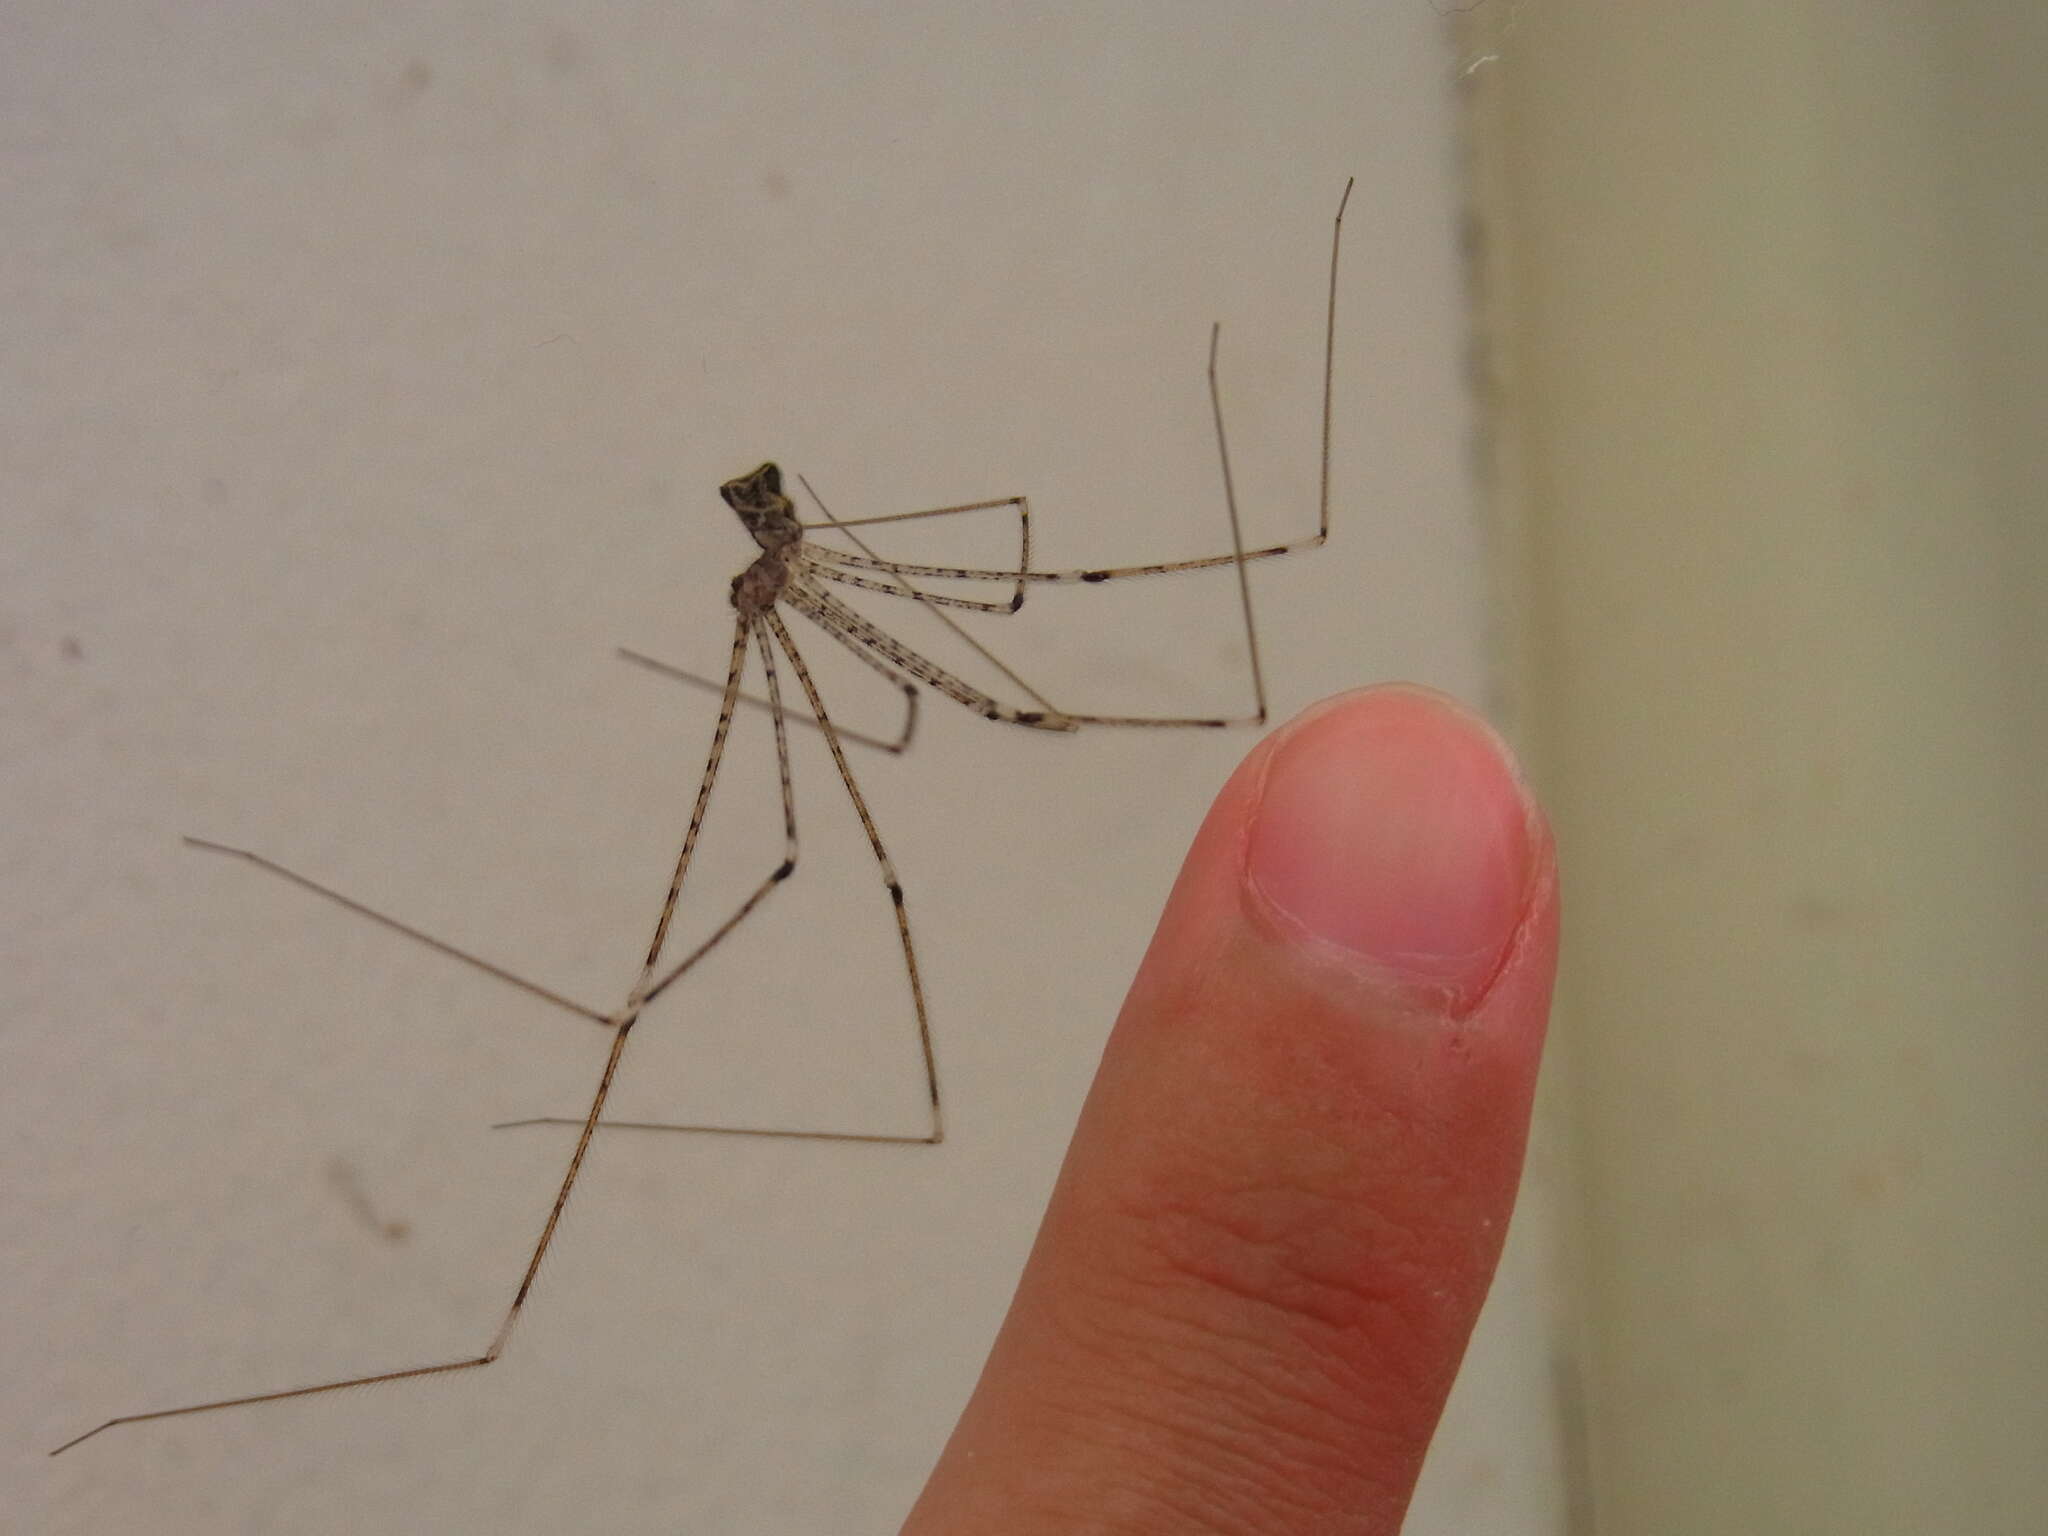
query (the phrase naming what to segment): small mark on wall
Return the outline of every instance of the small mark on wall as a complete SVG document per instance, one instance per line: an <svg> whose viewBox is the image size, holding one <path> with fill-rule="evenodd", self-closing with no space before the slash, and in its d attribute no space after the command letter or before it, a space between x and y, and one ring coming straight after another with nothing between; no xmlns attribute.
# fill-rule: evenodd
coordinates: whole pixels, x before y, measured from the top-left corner
<svg viewBox="0 0 2048 1536"><path fill-rule="evenodd" d="M406 63L396 81L387 92L387 101L394 109L408 106L425 95L432 85L434 78L433 68L426 60L415 57Z"/></svg>
<svg viewBox="0 0 2048 1536"><path fill-rule="evenodd" d="M345 1205L362 1223L386 1242L399 1245L410 1237L410 1224L402 1219L384 1217L372 1202L353 1163L343 1156L337 1156L329 1162L327 1169L328 1182Z"/></svg>

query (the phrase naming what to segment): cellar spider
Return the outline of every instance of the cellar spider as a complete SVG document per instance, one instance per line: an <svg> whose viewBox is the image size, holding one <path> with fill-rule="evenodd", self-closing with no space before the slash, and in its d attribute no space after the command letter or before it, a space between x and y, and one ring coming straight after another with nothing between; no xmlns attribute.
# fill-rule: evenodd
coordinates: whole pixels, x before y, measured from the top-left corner
<svg viewBox="0 0 2048 1536"><path fill-rule="evenodd" d="M937 1064L904 890L845 753L848 738L898 753L910 744L920 683L994 722L1041 731L1074 732L1086 726L1210 728L1265 724L1268 712L1247 572L1248 564L1327 542L1337 282L1343 216L1353 184L1348 180L1332 223L1325 333L1318 526L1313 534L1255 550L1244 548L1216 371L1221 326L1212 326L1208 352L1208 391L1232 547L1229 553L1160 563L1050 571L1031 568L1030 503L1022 496L864 518L837 519L803 480L821 520L801 521L775 462L722 484L719 492L761 551L730 584L735 627L722 685L630 651L621 653L637 663L716 690L721 697L716 726L682 842L636 979L617 1008L601 1011L401 921L255 851L195 836L184 839L189 847L244 862L612 1033L611 1045L585 1113L576 1119L537 1117L501 1126L576 1125L573 1151L508 1307L486 1349L474 1356L116 1416L54 1448L52 1456L119 1426L482 1368L499 1359L519 1321L599 1127L875 1143L938 1144L945 1136ZM872 853L891 907L913 1010L929 1114L928 1128L915 1135L603 1120L603 1113L631 1035L648 1007L747 920L797 867L798 848L788 733L792 720L821 734ZM1065 710L1047 699L945 615L947 607L1000 615L1018 612L1033 584L1098 583L1234 566L1253 697L1252 712L1236 717L1107 715ZM670 933L739 706L744 703L770 715L778 768L784 842L781 860L707 937L679 959L664 962ZM1005 570L882 560L854 530L864 527L1001 510L1014 511L1019 524L1019 562ZM905 718L893 742L864 737L836 725L782 614L792 608L903 693ZM833 594L835 584L911 601L929 609L1035 705L1022 709L974 686L897 639ZM1008 599L984 600L925 589L918 582L996 582L1012 588ZM750 653L759 660L766 697L743 693L741 685ZM785 703L781 667L786 661L809 710L795 711ZM847 538L857 553L822 545L806 536L827 529Z"/></svg>

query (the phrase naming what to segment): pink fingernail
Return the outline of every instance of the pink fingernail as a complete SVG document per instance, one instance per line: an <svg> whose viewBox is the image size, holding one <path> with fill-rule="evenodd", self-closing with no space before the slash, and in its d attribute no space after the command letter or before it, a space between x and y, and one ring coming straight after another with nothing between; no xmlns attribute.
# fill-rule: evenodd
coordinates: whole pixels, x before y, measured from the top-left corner
<svg viewBox="0 0 2048 1536"><path fill-rule="evenodd" d="M1523 916L1530 888L1535 840L1530 802L1505 747L1483 722L1441 695L1415 688L1382 687L1346 697L1298 721L1274 749L1250 831L1247 875L1258 896L1297 933L1359 957L1397 983L1430 989L1456 1012L1484 995Z"/></svg>

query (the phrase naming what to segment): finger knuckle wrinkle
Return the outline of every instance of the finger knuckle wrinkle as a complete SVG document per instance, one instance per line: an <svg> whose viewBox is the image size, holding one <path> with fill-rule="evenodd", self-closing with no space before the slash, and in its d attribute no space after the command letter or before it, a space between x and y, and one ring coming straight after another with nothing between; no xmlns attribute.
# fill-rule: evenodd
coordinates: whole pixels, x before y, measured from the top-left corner
<svg viewBox="0 0 2048 1536"><path fill-rule="evenodd" d="M1296 1392L1349 1394L1369 1390L1374 1397L1406 1387L1426 1389L1429 1383L1408 1379L1424 1368L1399 1342L1430 1335L1429 1287L1416 1271L1427 1266L1415 1236L1361 1208L1354 1199L1286 1188L1247 1188L1190 1202L1153 1204L1132 1223L1140 1236L1123 1283L1145 1293L1145 1305L1252 1367L1271 1361Z"/></svg>

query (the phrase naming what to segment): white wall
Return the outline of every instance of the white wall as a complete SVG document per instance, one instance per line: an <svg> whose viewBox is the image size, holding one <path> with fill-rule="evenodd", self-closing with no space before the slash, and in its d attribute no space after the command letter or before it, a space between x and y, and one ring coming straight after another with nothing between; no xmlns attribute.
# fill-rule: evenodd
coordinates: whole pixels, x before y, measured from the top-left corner
<svg viewBox="0 0 2048 1536"><path fill-rule="evenodd" d="M1496 60L1474 74L1497 489L1519 565L1520 704L1555 813L1569 903L1559 1030L1580 1137L1589 1529L1632 1536L2040 1531L2048 1521L2048 1327L2038 1284L2048 1257L2044 897L2048 897L2048 652L2038 615L2048 579L2042 422L2048 419L2048 118L2048 15L2039 6L1596 4L1497 6L1476 19Z"/></svg>

